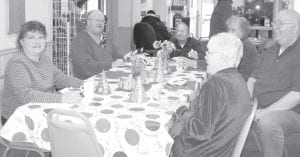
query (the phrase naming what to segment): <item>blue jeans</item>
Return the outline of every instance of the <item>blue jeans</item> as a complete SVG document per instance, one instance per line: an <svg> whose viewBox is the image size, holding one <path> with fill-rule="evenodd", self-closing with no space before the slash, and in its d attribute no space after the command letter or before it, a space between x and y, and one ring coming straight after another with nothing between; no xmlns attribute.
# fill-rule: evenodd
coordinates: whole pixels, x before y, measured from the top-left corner
<svg viewBox="0 0 300 157"><path fill-rule="evenodd" d="M264 157L282 157L284 145L284 141L285 137L294 134L300 133L300 114L294 111L290 110L286 111L274 111L267 114L262 117L257 123L257 127L259 135L260 143L264 153Z"/></svg>

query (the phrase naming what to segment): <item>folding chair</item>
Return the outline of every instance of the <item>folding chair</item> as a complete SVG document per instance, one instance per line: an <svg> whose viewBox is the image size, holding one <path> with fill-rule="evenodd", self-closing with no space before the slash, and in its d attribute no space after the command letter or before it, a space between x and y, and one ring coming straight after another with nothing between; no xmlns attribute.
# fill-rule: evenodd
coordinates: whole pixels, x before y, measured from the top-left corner
<svg viewBox="0 0 300 157"><path fill-rule="evenodd" d="M32 152L37 152L41 157L45 157L45 155L42 149L40 149L35 145L33 143L23 142L12 142L8 141L1 137L0 138L0 142L5 148L4 153L3 151L2 157L4 157L8 156L8 155L11 150L21 150L26 151L26 155L24 156L28 157L31 151ZM2 88L0 88L0 118L1 116L2 107L1 102ZM0 128L2 127L1 118L0 120Z"/></svg>
<svg viewBox="0 0 300 157"><path fill-rule="evenodd" d="M34 145L34 144L26 142L11 142L6 140L1 137L0 138L0 143L4 146L6 147L2 155L2 157L6 157L8 156L10 151L15 150L21 150L26 151L25 157L28 157L30 153L31 152L35 152L39 154L40 156L41 157L46 157L43 150Z"/></svg>
<svg viewBox="0 0 300 157"><path fill-rule="evenodd" d="M238 137L237 141L235 145L235 147L232 154L232 157L240 157L241 153L243 148L248 135L249 131L251 127L251 125L255 116L255 115L257 108L257 103L254 103L252 110L245 123L241 129L241 130Z"/></svg>
<svg viewBox="0 0 300 157"><path fill-rule="evenodd" d="M103 157L103 152L100 148L97 142L95 134L92 127L90 123L86 117L80 113L74 111L68 110L53 109L48 115L47 120L48 120L48 124L50 139L52 157ZM71 117L80 120L75 122L68 122L64 121L59 118L55 117L54 115Z"/></svg>

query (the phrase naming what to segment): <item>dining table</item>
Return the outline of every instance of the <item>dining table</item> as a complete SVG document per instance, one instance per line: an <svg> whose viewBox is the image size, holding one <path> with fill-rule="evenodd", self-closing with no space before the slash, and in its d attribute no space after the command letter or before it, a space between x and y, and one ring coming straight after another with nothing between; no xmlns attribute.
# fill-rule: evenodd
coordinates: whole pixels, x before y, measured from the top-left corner
<svg viewBox="0 0 300 157"><path fill-rule="evenodd" d="M104 157L130 157L134 156L145 157L168 157L174 141L169 134L170 121L177 108L183 105L188 105L197 83L203 83L206 77L205 71L199 68L176 71L176 62L170 62L170 73L164 75L165 81L162 85L160 93L159 99L151 98L150 88L158 82L149 81L145 81L143 85L147 98L145 102L134 102L130 101L131 91L121 89L119 83L121 77L131 77L131 68L129 65L110 69L106 73L106 79L112 92L106 95L98 94L83 98L80 102L71 104L63 103L28 103L17 108L0 131L0 136L8 141L15 142L28 142L41 149L51 151L49 132L47 124L47 114L53 109L61 109L77 111L87 117L92 126L96 136L99 146L104 153ZM101 80L101 75L98 74L84 81L92 81L96 82ZM179 85L168 83L171 80L184 80L183 84ZM147 72L152 71L155 60L146 68ZM79 89L67 88L61 91L62 92L69 90L77 90ZM86 90L94 90L92 89L83 89Z"/></svg>

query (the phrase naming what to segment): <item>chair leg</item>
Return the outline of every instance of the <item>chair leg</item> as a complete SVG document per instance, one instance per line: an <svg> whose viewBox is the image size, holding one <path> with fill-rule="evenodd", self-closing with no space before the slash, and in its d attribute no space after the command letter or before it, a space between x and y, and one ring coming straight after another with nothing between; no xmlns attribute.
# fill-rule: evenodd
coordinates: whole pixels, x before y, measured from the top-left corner
<svg viewBox="0 0 300 157"><path fill-rule="evenodd" d="M7 146L5 150L4 149L3 157L7 157L8 153L10 150Z"/></svg>
<svg viewBox="0 0 300 157"><path fill-rule="evenodd" d="M26 151L26 153L25 157L29 157L30 151Z"/></svg>
<svg viewBox="0 0 300 157"><path fill-rule="evenodd" d="M256 131L253 129L251 130L253 131L251 131L255 140L257 146L260 152L262 152L262 149L260 143L258 139L258 135Z"/></svg>

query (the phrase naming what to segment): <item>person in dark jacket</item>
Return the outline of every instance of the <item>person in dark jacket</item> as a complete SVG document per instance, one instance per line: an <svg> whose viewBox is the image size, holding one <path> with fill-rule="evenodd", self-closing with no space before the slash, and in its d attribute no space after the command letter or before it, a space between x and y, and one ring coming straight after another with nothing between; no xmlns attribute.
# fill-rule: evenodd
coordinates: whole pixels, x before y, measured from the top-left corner
<svg viewBox="0 0 300 157"><path fill-rule="evenodd" d="M171 57L175 57L179 56L186 57L198 60L204 60L205 55L205 51L204 51L200 42L194 38L190 37L189 34L189 28L185 23L181 23L177 25L175 33L175 38L171 40L174 44L176 48L171 54Z"/></svg>
<svg viewBox="0 0 300 157"><path fill-rule="evenodd" d="M166 40L170 40L171 36L167 29L167 28L161 21L157 16L153 10L150 10L148 11L146 16L142 18L141 22L144 22L150 24L153 28L155 32L156 36L156 40L162 40L160 41Z"/></svg>
<svg viewBox="0 0 300 157"><path fill-rule="evenodd" d="M169 134L174 138L174 143L172 147L170 157L229 157L231 156L240 131L251 111L251 98L246 83L242 77L238 72L237 68L243 53L243 47L241 41L233 35L228 33L219 33L211 38L208 43L208 51L206 55L207 62L208 64L207 71L210 75L209 79L203 84L197 97L188 107L184 105L178 108L176 112L173 115Z"/></svg>
<svg viewBox="0 0 300 157"><path fill-rule="evenodd" d="M227 32L227 29L226 22L232 15L232 8L231 3L232 5L232 0L218 0L218 2L212 14L210 22L210 32L209 37L210 37L216 34L223 32Z"/></svg>
<svg viewBox="0 0 300 157"><path fill-rule="evenodd" d="M244 51L242 59L239 65L238 70L246 81L248 80L252 73L255 68L258 58L258 53L256 48L252 42L248 39L249 30L250 26L249 22L243 17L233 16L231 16L226 23L228 27L228 32L231 33L236 36L242 41L243 45L243 51Z"/></svg>

